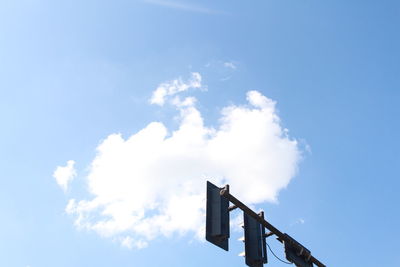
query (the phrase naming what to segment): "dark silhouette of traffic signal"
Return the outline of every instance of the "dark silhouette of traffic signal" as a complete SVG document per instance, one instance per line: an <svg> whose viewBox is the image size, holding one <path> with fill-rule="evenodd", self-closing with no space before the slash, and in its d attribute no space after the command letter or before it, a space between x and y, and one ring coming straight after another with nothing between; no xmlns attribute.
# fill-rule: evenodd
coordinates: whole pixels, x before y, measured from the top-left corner
<svg viewBox="0 0 400 267"><path fill-rule="evenodd" d="M207 181L207 189L206 224L206 240L223 249L227 251L229 250L229 246L228 241L230 235L229 212L229 200L224 197L220 195L221 188L218 187L211 183Z"/></svg>
<svg viewBox="0 0 400 267"><path fill-rule="evenodd" d="M315 265L319 267L327 267L313 256L309 250L287 234L282 232L270 223L264 219L264 213L258 214L252 210L235 197L229 191L229 185L220 188L207 181L206 231L206 240L227 251L228 251L228 240L230 235L229 231L229 212L237 208L243 211L244 215L244 229L245 235L243 240L245 243L245 251L244 255L246 264L251 267L262 267L267 262L266 243L266 238L273 235L277 236L277 239L284 244L286 257L289 261L299 267L313 267ZM271 231L265 235L265 228ZM274 256L281 260L271 251ZM229 207L230 201L233 205Z"/></svg>
<svg viewBox="0 0 400 267"><path fill-rule="evenodd" d="M310 261L310 258L311 254L309 250L304 247L298 242L290 236L288 234L284 234L287 240L288 241L283 241L285 249L286 259L291 262L295 264L298 267L313 267L313 265ZM295 248L295 244L297 247L301 246L300 250Z"/></svg>
<svg viewBox="0 0 400 267"><path fill-rule="evenodd" d="M263 226L256 220L250 216L244 213L244 233L245 253L244 253L246 265L253 267L262 267L267 261L266 245L265 234L265 230Z"/></svg>

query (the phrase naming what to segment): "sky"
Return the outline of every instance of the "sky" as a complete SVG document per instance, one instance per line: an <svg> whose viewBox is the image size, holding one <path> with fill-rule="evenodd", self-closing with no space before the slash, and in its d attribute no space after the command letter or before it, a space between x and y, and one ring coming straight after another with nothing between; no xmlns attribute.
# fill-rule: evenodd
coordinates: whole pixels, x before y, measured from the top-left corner
<svg viewBox="0 0 400 267"><path fill-rule="evenodd" d="M0 0L0 212L0 266L17 267L126 266L245 266L244 259L237 255L244 250L241 231L242 214L237 210L231 213L230 251L226 252L204 240L206 180L221 186L230 184L230 192L257 211L263 210L268 221L303 244L317 258L328 266L400 266L400 260L394 248L400 235L399 189L400 143L399 139L400 95L400 2L392 0L317 1L313 0L223 1L132 0L96 1ZM272 237L267 240L277 257L284 258L283 246ZM287 266L268 253L269 266Z"/></svg>

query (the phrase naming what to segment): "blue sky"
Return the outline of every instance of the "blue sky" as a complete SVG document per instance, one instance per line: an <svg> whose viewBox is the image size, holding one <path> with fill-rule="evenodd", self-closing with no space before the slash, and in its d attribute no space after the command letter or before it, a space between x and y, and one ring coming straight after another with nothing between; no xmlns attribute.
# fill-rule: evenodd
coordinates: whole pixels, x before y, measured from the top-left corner
<svg viewBox="0 0 400 267"><path fill-rule="evenodd" d="M297 173L277 172L273 178L267 168L265 180L248 180L249 189L267 180L264 194L251 198L244 188L231 187L232 193L244 194L256 209L263 209L270 222L308 247L316 257L329 266L400 266L395 247L399 232L398 196L400 156L399 152L400 48L400 4L396 1L190 1L44 1L36 0L14 1L2 0L0 4L0 158L2 173L0 181L0 265L13 267L76 266L244 266L244 260L236 255L243 250L239 232L233 232L228 253L198 239L194 230L173 224L168 236L159 225L156 237L142 237L149 245L142 249L124 247L114 229L108 237L101 231L77 227L77 213L65 212L70 199L94 200L90 185L93 161L99 157L98 147L111 135L119 133L122 140L127 140L153 122L162 122L170 134L182 125L180 112L188 111L176 102L161 106L149 103L156 89L175 80L188 85L196 72L201 75L201 87L193 86L176 96L197 98L196 109L201 115L206 129L219 129L222 110L226 107L242 108L242 112L264 110L246 101L246 94L253 90L277 103L269 113L281 119L268 125L288 130L288 138L284 133L268 140L283 142L289 150L274 158L276 165L285 164ZM52 175L58 166L64 166L74 159L76 174L64 193ZM253 170L253 155L251 150L239 166ZM105 181L124 187L126 180L105 175ZM270 243L275 252L283 258L283 247L271 238ZM98 223L102 215L94 209L87 222ZM234 174L223 178L237 184L244 180ZM235 161L226 161L228 167L214 170L226 174ZM269 254L270 266L285 266ZM265 155L273 155L278 151L265 146ZM269 185L274 185L277 198L273 201ZM209 164L209 158L203 157L198 162ZM123 153L117 153L120 160L126 159ZM142 165L140 158L131 164ZM150 209L146 216L159 211ZM238 146L247 144L245 138ZM171 178L159 177L161 182ZM288 142L296 140L296 147Z"/></svg>

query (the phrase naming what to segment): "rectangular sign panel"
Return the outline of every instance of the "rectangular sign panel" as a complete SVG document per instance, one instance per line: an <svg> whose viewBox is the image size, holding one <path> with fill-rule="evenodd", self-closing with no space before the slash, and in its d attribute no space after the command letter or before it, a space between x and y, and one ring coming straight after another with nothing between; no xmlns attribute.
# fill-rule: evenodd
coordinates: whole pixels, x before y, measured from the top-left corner
<svg viewBox="0 0 400 267"><path fill-rule="evenodd" d="M229 214L229 201L224 197L220 196L220 188L211 183L207 181L207 193L206 216L206 240L223 249L228 251L229 247L228 244L228 240L230 235Z"/></svg>
<svg viewBox="0 0 400 267"><path fill-rule="evenodd" d="M244 213L244 223L245 241L244 239L245 245L245 261L247 266L254 267L262 267L266 260L266 255L264 255L265 250L264 245L264 239L262 235L263 231L263 226L256 220L252 217Z"/></svg>

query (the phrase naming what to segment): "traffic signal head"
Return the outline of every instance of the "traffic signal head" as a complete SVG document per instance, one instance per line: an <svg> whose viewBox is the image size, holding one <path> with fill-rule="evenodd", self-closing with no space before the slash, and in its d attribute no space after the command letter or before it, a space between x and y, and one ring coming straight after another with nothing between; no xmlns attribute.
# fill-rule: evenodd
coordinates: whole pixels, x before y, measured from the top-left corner
<svg viewBox="0 0 400 267"><path fill-rule="evenodd" d="M286 259L294 264L299 267L313 267L313 263L309 261L309 257L311 256L311 252L287 234L284 235L287 237L288 242L284 242L285 249ZM297 248L301 247L301 249L300 250Z"/></svg>
<svg viewBox="0 0 400 267"><path fill-rule="evenodd" d="M229 247L228 244L228 240L230 235L229 214L229 201L224 197L220 195L221 188L218 187L211 183L207 181L207 193L206 216L206 240L223 249L228 251Z"/></svg>
<svg viewBox="0 0 400 267"><path fill-rule="evenodd" d="M245 261L247 266L254 267L262 267L264 263L267 263L266 245L265 236L264 238L265 233L265 229L257 220L250 216L244 213L244 230L245 236L244 234L245 250Z"/></svg>

